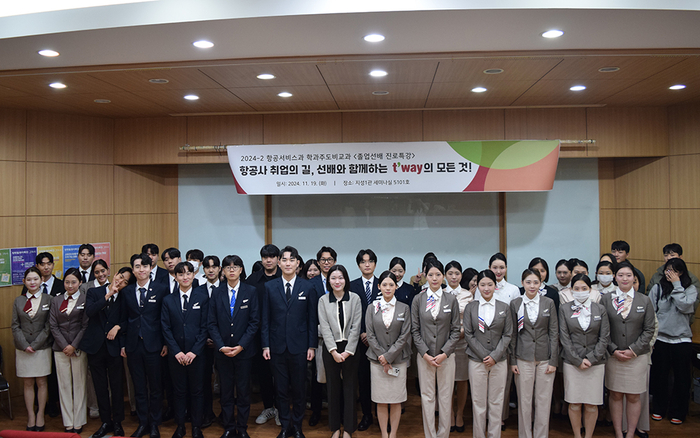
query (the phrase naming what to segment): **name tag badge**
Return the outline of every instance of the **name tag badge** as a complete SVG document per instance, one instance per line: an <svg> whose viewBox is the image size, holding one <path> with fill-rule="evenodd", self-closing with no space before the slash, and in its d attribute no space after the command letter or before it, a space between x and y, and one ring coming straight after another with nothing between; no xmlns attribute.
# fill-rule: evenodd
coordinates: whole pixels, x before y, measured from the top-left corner
<svg viewBox="0 0 700 438"><path fill-rule="evenodd" d="M192 307L192 310L196 310L200 309L200 305L199 303L195 303Z"/></svg>
<svg viewBox="0 0 700 438"><path fill-rule="evenodd" d="M601 316L597 316L597 315L593 317L594 321L598 321L601 320Z"/></svg>
<svg viewBox="0 0 700 438"><path fill-rule="evenodd" d="M247 305L242 306L240 307L241 311L242 309L246 309L250 306Z"/></svg>
<svg viewBox="0 0 700 438"><path fill-rule="evenodd" d="M155 303L158 301L154 298L151 298L147 301L150 303Z"/></svg>
<svg viewBox="0 0 700 438"><path fill-rule="evenodd" d="M84 308L84 304L81 305L76 307L77 310L83 310Z"/></svg>
<svg viewBox="0 0 700 438"><path fill-rule="evenodd" d="M42 310L49 310L50 306L48 304L44 304L41 309Z"/></svg>
<svg viewBox="0 0 700 438"><path fill-rule="evenodd" d="M397 317L397 321L405 321L405 318L403 317Z"/></svg>
<svg viewBox="0 0 700 438"><path fill-rule="evenodd" d="M644 308L640 308L638 307L636 311L638 312L636 313L644 313L645 311L645 309Z"/></svg>
<svg viewBox="0 0 700 438"><path fill-rule="evenodd" d="M451 309L443 309L443 312L446 313L451 313Z"/></svg>

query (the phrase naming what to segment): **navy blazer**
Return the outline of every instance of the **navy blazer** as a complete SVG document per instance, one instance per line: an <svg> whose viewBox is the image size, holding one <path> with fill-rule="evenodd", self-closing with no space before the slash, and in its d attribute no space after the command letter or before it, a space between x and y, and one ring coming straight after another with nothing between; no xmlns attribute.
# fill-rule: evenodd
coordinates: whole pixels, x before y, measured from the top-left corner
<svg viewBox="0 0 700 438"><path fill-rule="evenodd" d="M316 292L316 299L317 301L328 292L324 287L322 278L322 274L319 274L311 279L310 282L314 288Z"/></svg>
<svg viewBox="0 0 700 438"><path fill-rule="evenodd" d="M395 295L396 299L401 302L408 305L410 307L415 294L415 290L410 284L403 282L403 284L396 290Z"/></svg>
<svg viewBox="0 0 700 438"><path fill-rule="evenodd" d="M127 310L126 345L125 345L127 353L135 351L140 335L143 339L144 345L147 352L153 353L161 351L164 344L162 335L161 318L161 312L162 302L165 296L169 295L167 284L159 283L154 281L149 283L149 287L146 293L146 300L142 311L139 306L137 298L138 288L138 284L127 285L119 294L124 294L124 304Z"/></svg>
<svg viewBox="0 0 700 438"><path fill-rule="evenodd" d="M166 284L166 288L169 284L169 274L167 270L159 266L158 266L156 270L156 273L155 278L153 281L160 283Z"/></svg>
<svg viewBox="0 0 700 438"><path fill-rule="evenodd" d="M244 350L235 357L243 359L252 358L258 350L254 348L255 342L255 336L260 326L260 309L256 287L239 282L239 286L234 307L234 312L231 316L230 307L230 302L228 294L228 284L224 281L213 292L209 303L208 330L209 336L212 340L217 351L224 347L234 347L240 345Z"/></svg>
<svg viewBox="0 0 700 438"><path fill-rule="evenodd" d="M366 281L363 276L350 282L350 291L360 295L362 307L361 333L366 333L366 323L365 325L366 310L369 304L370 304L381 296L377 277L373 277L372 299L369 303L367 300L365 290L365 283Z"/></svg>
<svg viewBox="0 0 700 438"><path fill-rule="evenodd" d="M191 352L198 356L202 355L208 334L208 326L207 328L209 298L207 293L191 287L187 307L187 311L183 313L181 302L180 293L171 293L163 299L161 314L161 322L164 340L168 348L168 354L174 356L181 352L186 354Z"/></svg>
<svg viewBox="0 0 700 438"><path fill-rule="evenodd" d="M86 313L89 319L89 323L80 345L80 349L89 354L97 354L104 343L110 356L115 357L119 357L121 348L125 346L125 331L127 316L123 293L119 292L114 304L108 307L108 302L105 298L108 286L104 285L96 288L89 288L86 294ZM107 340L107 334L115 325L119 325L120 329L117 334L114 340Z"/></svg>
<svg viewBox="0 0 700 438"><path fill-rule="evenodd" d="M310 348L317 348L318 341L317 290L309 281L297 276L292 291L292 298L287 302L283 277L265 283L265 293L263 297L261 337L263 348L270 348L271 353L280 354L287 350L292 354L304 353Z"/></svg>

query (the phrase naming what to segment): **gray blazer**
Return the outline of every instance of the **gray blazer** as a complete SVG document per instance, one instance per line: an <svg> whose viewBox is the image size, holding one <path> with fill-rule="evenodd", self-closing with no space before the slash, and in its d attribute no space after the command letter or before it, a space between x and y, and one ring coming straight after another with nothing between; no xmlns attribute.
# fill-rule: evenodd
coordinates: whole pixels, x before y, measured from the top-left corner
<svg viewBox="0 0 700 438"><path fill-rule="evenodd" d="M41 294L40 304L34 318L30 318L28 314L23 310L27 300L26 295L21 295L15 298L12 310L12 319L11 326L15 348L24 351L27 347L31 347L36 351L43 349L50 348L52 344L52 340L49 320L50 308L50 304L53 297L47 294Z"/></svg>
<svg viewBox="0 0 700 438"><path fill-rule="evenodd" d="M648 353L651 349L650 344L655 332L655 313L651 301L647 296L640 292L635 292L630 311L627 318L623 320L622 316L617 314L613 304L613 298L615 294L611 293L603 295L600 304L604 305L607 313L610 324L610 342L608 345L608 351L611 355L616 350L625 350L629 348L637 355Z"/></svg>
<svg viewBox="0 0 700 438"><path fill-rule="evenodd" d="M553 300L544 296L540 296L538 317L534 325L530 321L525 310L523 329L518 333L517 314L523 298L519 297L510 302L510 307L512 312L514 328L509 351L512 365L517 365L517 359L533 362L538 361L548 361L551 366L557 367L559 356L559 335L558 320L555 305Z"/></svg>
<svg viewBox="0 0 700 438"><path fill-rule="evenodd" d="M433 318L430 312L426 310L427 298L427 289L414 296L411 307L412 337L417 350L421 357L426 353L435 356L444 352L448 357L453 353L460 336L459 313L459 306L455 296L449 293L443 292L440 302L440 308L436 319Z"/></svg>
<svg viewBox="0 0 700 438"><path fill-rule="evenodd" d="M572 303L562 303L559 308L559 320L560 338L563 361L579 368L585 357L593 365L604 364L607 359L607 347L610 340L610 328L609 321L605 307L600 303L591 302L591 318L589 326L585 331L581 328L577 318L572 318L573 312Z"/></svg>
<svg viewBox="0 0 700 438"><path fill-rule="evenodd" d="M411 312L409 306L404 303L397 301L395 307L392 322L387 330L382 318L382 313L376 311L376 304L370 304L365 315L367 339L369 344L367 355L370 360L377 362L379 356L383 356L390 364L399 363L404 363L410 359L411 349L410 345L411 333Z"/></svg>
<svg viewBox="0 0 700 438"><path fill-rule="evenodd" d="M509 305L491 298L495 301L495 309L494 318L490 326L486 326L483 334L479 329L478 323L479 321L478 311L479 307L479 301L475 300L469 303L465 309L463 323L465 337L467 341L467 348L466 352L470 359L480 362L489 355L495 360L493 361L499 362L507 358L507 351L509 347L513 330L513 319L510 310Z"/></svg>
<svg viewBox="0 0 700 438"><path fill-rule="evenodd" d="M336 339L347 338L347 344L345 351L353 355L355 354L360 335L362 314L361 302L359 295L347 291L339 303L332 292L323 295L318 302L318 315L320 331L326 348L330 352L337 349ZM341 335L340 324L338 317L338 304L343 305L344 323L344 328Z"/></svg>
<svg viewBox="0 0 700 438"><path fill-rule="evenodd" d="M77 349L88 326L89 319L85 310L86 298L86 294L81 293L76 302L70 314L58 311L64 299L64 293L55 297L51 303L50 314L50 320L51 332L54 338L53 351L61 351L70 344Z"/></svg>

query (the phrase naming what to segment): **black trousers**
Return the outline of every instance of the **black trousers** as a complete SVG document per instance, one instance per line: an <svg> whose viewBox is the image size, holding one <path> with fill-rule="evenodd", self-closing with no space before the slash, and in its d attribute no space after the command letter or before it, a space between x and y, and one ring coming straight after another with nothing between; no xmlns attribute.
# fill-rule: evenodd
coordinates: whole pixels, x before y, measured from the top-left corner
<svg viewBox="0 0 700 438"><path fill-rule="evenodd" d="M134 386L136 405L136 409L140 425L145 426L152 425L156 426L160 424L162 416L162 374L161 369L162 359L159 351L153 353L146 351L142 340L139 340L136 348L133 352L127 353L127 361Z"/></svg>
<svg viewBox="0 0 700 438"><path fill-rule="evenodd" d="M252 372L260 386L260 394L262 398L264 409L272 408L275 404L275 387L273 379L274 374L271 367L271 362L264 359L262 355L262 349L259 340L256 343L257 352L253 357L253 365Z"/></svg>
<svg viewBox="0 0 700 438"><path fill-rule="evenodd" d="M101 420L103 423L120 422L124 421L123 362L123 358L120 356L114 357L109 354L104 343L96 354L88 355L88 363L91 373L96 395ZM111 404L110 401L110 389L111 391Z"/></svg>
<svg viewBox="0 0 700 438"><path fill-rule="evenodd" d="M174 408L174 396L172 383L172 379L170 375L170 368L168 360L169 356L161 357L161 382L163 394L167 402L168 408Z"/></svg>
<svg viewBox="0 0 700 438"><path fill-rule="evenodd" d="M365 416L372 417L372 404L371 397L370 374L370 362L366 355L368 348L362 341L359 341L356 354L358 357L358 373L359 395L363 418Z"/></svg>
<svg viewBox="0 0 700 438"><path fill-rule="evenodd" d="M222 409L222 418L225 431L246 431L250 412L251 396L251 369L253 362L253 358L248 358L228 357L218 351L216 354L216 365L219 372L220 384L220 401ZM237 411L237 416L234 415L234 403Z"/></svg>
<svg viewBox="0 0 700 438"><path fill-rule="evenodd" d="M306 400L305 394L306 390L306 377L307 355L306 351L298 354L293 354L286 350L282 353L271 353L271 359L277 397L277 405L280 421L283 429L289 429L291 425L301 432ZM290 400L293 406L290 411Z"/></svg>
<svg viewBox="0 0 700 438"><path fill-rule="evenodd" d="M692 363L692 343L684 343L672 344L657 340L654 346L650 379L650 392L653 397L652 402L652 413L685 421L688 412L691 383ZM673 384L669 386L671 373L673 374Z"/></svg>
<svg viewBox="0 0 700 438"><path fill-rule="evenodd" d="M203 412L204 418L213 414L213 402L212 379L214 363L215 351L213 347L205 347L202 355L204 360L203 385Z"/></svg>
<svg viewBox="0 0 700 438"><path fill-rule="evenodd" d="M167 357L172 384L175 422L179 426L185 427L186 410L189 402L191 411L192 427L201 427L203 414L203 400L202 377L204 373L204 359L200 356L196 357L190 365L185 366L180 364L175 357L169 354Z"/></svg>
<svg viewBox="0 0 700 438"><path fill-rule="evenodd" d="M355 400L356 389L358 382L358 369L359 357L356 355L349 356L343 363L337 363L324 346L322 353L321 352L325 369L327 382L329 427L331 431L339 430L342 421L345 431L351 434L356 430L357 422L357 412ZM337 351L340 353L344 352L347 342L337 343Z"/></svg>

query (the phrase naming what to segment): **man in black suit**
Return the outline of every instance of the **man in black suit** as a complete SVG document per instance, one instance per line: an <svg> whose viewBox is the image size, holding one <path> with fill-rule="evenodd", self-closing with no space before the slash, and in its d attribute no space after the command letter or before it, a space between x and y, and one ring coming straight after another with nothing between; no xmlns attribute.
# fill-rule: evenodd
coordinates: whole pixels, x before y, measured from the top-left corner
<svg viewBox="0 0 700 438"><path fill-rule="evenodd" d="M255 337L260 325L260 311L257 292L254 287L240 282L240 276L243 269L243 261L237 255L229 255L223 259L223 270L227 280L212 292L209 309L209 333L216 350L216 361L220 379L222 415L223 424L225 431L221 438L249 438L247 431L247 423L250 411L251 395L250 375L253 358L257 353L255 346ZM234 400L237 408L237 420L234 415Z"/></svg>
<svg viewBox="0 0 700 438"><path fill-rule="evenodd" d="M93 245L88 243L80 245L78 252L78 256L79 268L81 275L81 282L86 283L89 281L93 281L95 278L94 272L92 272L92 265L94 261L95 257L95 249Z"/></svg>
<svg viewBox="0 0 700 438"><path fill-rule="evenodd" d="M261 396L263 401L263 410L256 419L256 424L263 424L274 418L279 426L279 421L278 412L274 405L275 397L275 391L273 381L273 373L271 367L270 362L263 359L260 335L260 330L256 336L256 347L258 354L254 355L252 373L259 383ZM246 280L246 284L255 287L258 293L258 303L262 303L266 283L280 277L282 272L278 265L280 253L279 248L273 244L266 244L261 248L260 253L262 269L251 274Z"/></svg>
<svg viewBox="0 0 700 438"><path fill-rule="evenodd" d="M208 333L207 323L209 298L207 293L199 289L193 289L194 269L190 262L179 262L174 269L179 290L165 297L163 301L161 316L163 336L168 347L168 361L174 396L174 414L177 426L172 438L182 438L186 435L185 420L187 403L189 400L192 425L192 438L204 438L201 429L203 409L202 375L204 374L204 360L202 356Z"/></svg>
<svg viewBox="0 0 700 438"><path fill-rule="evenodd" d="M210 426L216 418L213 409L212 377L214 372L214 366L215 350L213 341L209 335L206 342L203 354L205 363L203 387L203 412L202 429ZM220 259L214 255L209 255L203 258L202 267L205 276L205 280L198 288L207 293L210 300L210 309L212 304L211 299L214 290L220 286L220 278L221 266Z"/></svg>
<svg viewBox="0 0 700 438"><path fill-rule="evenodd" d="M278 409L282 429L277 438L285 438L292 435L296 438L303 438L302 423L305 407L306 367L307 361L313 360L317 343L317 294L312 284L308 281L296 276L299 260L298 252L295 248L288 246L282 250L279 265L282 271L282 277L266 283L263 299L262 326L261 334L264 359L271 360L274 375ZM290 412L290 397L293 404L293 412Z"/></svg>
<svg viewBox="0 0 700 438"><path fill-rule="evenodd" d="M174 269L181 261L181 252L176 248L172 247L164 250L161 256L164 265L169 274L168 279L168 288L170 293L175 293L179 289L175 275Z"/></svg>
<svg viewBox="0 0 700 438"><path fill-rule="evenodd" d="M139 419L139 426L131 436L140 437L150 433L150 438L160 438L159 428L162 416L162 403L161 358L167 355L167 348L162 337L161 316L162 301L168 294L167 286L150 280L152 259L146 254L136 254L131 257L131 263L137 284L127 286L123 291L124 301L127 311L126 346L122 349L122 356L127 358L128 365L134 384L137 414Z"/></svg>
<svg viewBox="0 0 700 438"><path fill-rule="evenodd" d="M370 379L370 365L366 354L368 345L365 322L366 308L380 295L378 284L378 279L373 275L376 268L377 260L376 254L370 249L365 249L359 251L356 257L356 262L362 274L360 278L353 280L350 284L350 291L359 295L361 299L362 309L362 316L360 342L358 346L359 365L358 366L359 373L358 377L360 401L363 416L357 428L360 431L367 430L373 422Z"/></svg>
<svg viewBox="0 0 700 438"><path fill-rule="evenodd" d="M96 393L98 406L102 425L91 437L101 438L112 431L115 436L123 436L124 432L121 423L124 419L123 368L123 360L120 354L121 348L125 346L125 331L121 328L126 326L127 314L123 295L119 292L135 280L132 271L129 267L122 267L114 277L112 283L101 287L88 289L86 299L86 313L89 318L89 323L80 345L80 349L87 353L89 366Z"/></svg>
<svg viewBox="0 0 700 438"><path fill-rule="evenodd" d="M142 246L141 253L148 254L152 261L151 268L150 280L158 282L167 282L169 278L167 270L157 265L160 253L158 245L153 243L149 243Z"/></svg>

